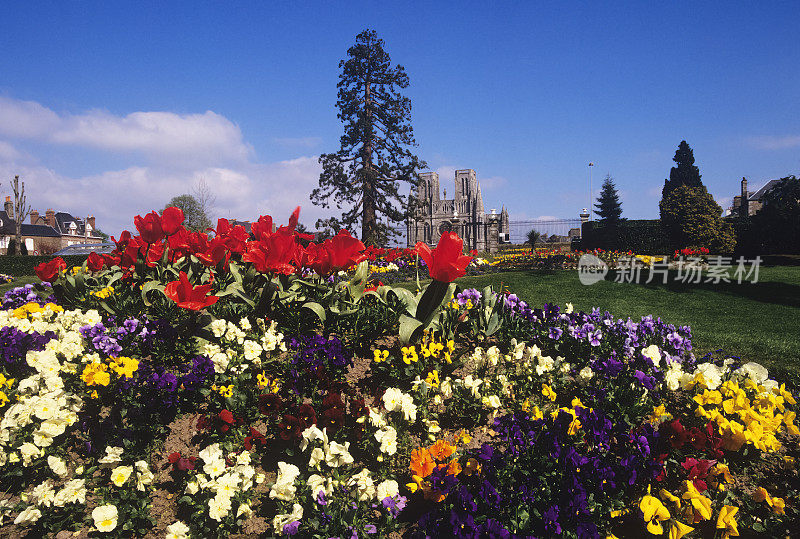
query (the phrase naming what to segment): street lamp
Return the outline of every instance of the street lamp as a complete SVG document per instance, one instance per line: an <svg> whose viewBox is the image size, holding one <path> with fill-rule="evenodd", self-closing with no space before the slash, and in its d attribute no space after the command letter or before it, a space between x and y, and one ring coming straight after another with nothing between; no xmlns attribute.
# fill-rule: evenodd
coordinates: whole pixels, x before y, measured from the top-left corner
<svg viewBox="0 0 800 539"><path fill-rule="evenodd" d="M594 162L589 162L588 166L589 174L589 204L590 220L592 219L593 205L593 201L592 178L592 169L594 166Z"/></svg>

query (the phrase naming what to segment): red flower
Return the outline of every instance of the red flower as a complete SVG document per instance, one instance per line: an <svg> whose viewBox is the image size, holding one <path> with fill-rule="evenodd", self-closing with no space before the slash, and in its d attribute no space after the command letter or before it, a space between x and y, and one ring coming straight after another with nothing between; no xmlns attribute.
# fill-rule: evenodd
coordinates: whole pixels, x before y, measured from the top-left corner
<svg viewBox="0 0 800 539"><path fill-rule="evenodd" d="M437 281L449 283L460 277L464 276L472 257L463 255L463 241L455 232L447 232L442 235L435 249L431 250L427 244L419 241L416 245L416 250L427 265L431 278Z"/></svg>
<svg viewBox="0 0 800 539"><path fill-rule="evenodd" d="M262 447L266 446L267 442L266 437L257 430L251 426L250 431L250 435L245 438L244 442L244 446L247 451L251 451L254 444Z"/></svg>
<svg viewBox="0 0 800 539"><path fill-rule="evenodd" d="M359 263L367 257L363 252L365 248L364 244L359 240L351 236L347 230L341 230L337 235L324 241L322 245L328 255L329 261L330 271L336 271L349 268Z"/></svg>
<svg viewBox="0 0 800 539"><path fill-rule="evenodd" d="M165 288L164 293L167 297L175 302L179 307L197 311L216 303L219 298L213 295L207 296L207 295L213 284L199 285L194 287L189 283L188 278L185 272L181 271L178 281L173 281L167 284Z"/></svg>
<svg viewBox="0 0 800 539"><path fill-rule="evenodd" d="M247 244L247 252L243 255L242 260L253 264L256 270L262 273L269 272L286 275L292 275L296 270L294 263L299 257L300 246L296 241L296 236L282 227L279 231L266 237L259 241L252 241Z"/></svg>
<svg viewBox="0 0 800 539"><path fill-rule="evenodd" d="M710 468L716 464L717 460L698 460L688 456L681 465L687 471L687 478L693 481L695 487L700 492L706 491L707 487L705 480L708 476Z"/></svg>
<svg viewBox="0 0 800 539"><path fill-rule="evenodd" d="M288 441L291 439L300 439L304 430L307 426L303 420L293 415L285 414L281 423L279 423L278 427L281 439Z"/></svg>
<svg viewBox="0 0 800 539"><path fill-rule="evenodd" d="M92 272L97 272L103 269L105 262L104 258L99 255L95 252L91 252L88 256L87 261L87 265L88 269Z"/></svg>
<svg viewBox="0 0 800 539"><path fill-rule="evenodd" d="M143 218L138 215L134 217L134 223L143 241L148 244L159 242L165 237L161 224L161 217L154 211L148 214Z"/></svg>
<svg viewBox="0 0 800 539"><path fill-rule="evenodd" d="M168 207L162 212L161 219L161 227L164 234L171 236L180 230L182 224L184 221L184 213L180 208L174 207Z"/></svg>
<svg viewBox="0 0 800 539"><path fill-rule="evenodd" d="M258 404L260 412L265 415L270 416L278 412L282 409L283 403L281 398L278 394L270 393L268 394L259 396L259 404Z"/></svg>
<svg viewBox="0 0 800 539"><path fill-rule="evenodd" d="M61 257L57 257L48 262L39 264L35 269L37 275L43 282L51 282L58 276L59 272L67 268L66 262Z"/></svg>

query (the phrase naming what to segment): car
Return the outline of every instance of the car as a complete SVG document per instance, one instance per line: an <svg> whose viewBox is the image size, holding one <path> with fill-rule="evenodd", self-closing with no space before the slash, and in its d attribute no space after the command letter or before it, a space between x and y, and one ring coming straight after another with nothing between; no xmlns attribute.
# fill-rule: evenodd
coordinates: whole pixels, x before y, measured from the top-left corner
<svg viewBox="0 0 800 539"><path fill-rule="evenodd" d="M106 254L112 252L116 247L115 243L104 242L102 243L83 243L70 245L54 253L53 256L82 255L87 255L93 252L100 254Z"/></svg>

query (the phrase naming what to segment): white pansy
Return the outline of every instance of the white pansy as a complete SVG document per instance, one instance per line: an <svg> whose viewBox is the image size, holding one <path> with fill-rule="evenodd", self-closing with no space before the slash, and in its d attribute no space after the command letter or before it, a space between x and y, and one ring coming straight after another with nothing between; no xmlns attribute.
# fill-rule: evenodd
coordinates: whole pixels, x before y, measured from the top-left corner
<svg viewBox="0 0 800 539"><path fill-rule="evenodd" d="M743 378L749 378L755 383L760 385L768 379L768 370L760 364L753 362L748 362L735 372Z"/></svg>
<svg viewBox="0 0 800 539"><path fill-rule="evenodd" d="M218 495L213 498L209 499L208 503L209 507L209 517L217 521L221 521L230 511L231 507L231 498L223 495Z"/></svg>
<svg viewBox="0 0 800 539"><path fill-rule="evenodd" d="M390 388L385 391L382 399L386 410L390 411L400 411L402 407L403 394L401 390L396 388Z"/></svg>
<svg viewBox="0 0 800 539"><path fill-rule="evenodd" d="M651 359L654 365L654 366L658 367L662 358L660 350L658 346L653 344L642 350L642 355Z"/></svg>
<svg viewBox="0 0 800 539"><path fill-rule="evenodd" d="M413 401L413 398L408 394L403 394L401 402L401 410L403 414L406 421L410 421L412 422L416 421L417 408Z"/></svg>
<svg viewBox="0 0 800 539"><path fill-rule="evenodd" d="M48 456L47 461L49 467L53 473L60 477L64 477L69 473L66 464L64 460L58 457L50 455L52 456Z"/></svg>
<svg viewBox="0 0 800 539"><path fill-rule="evenodd" d="M310 454L309 461L309 467L314 468L319 468L319 463L325 460L325 451L321 448L317 447L312 450Z"/></svg>
<svg viewBox="0 0 800 539"><path fill-rule="evenodd" d="M137 490L144 491L146 485L152 484L154 478L154 474L149 468L147 462L143 460L140 460L134 463L137 472L136 485Z"/></svg>
<svg viewBox="0 0 800 539"><path fill-rule="evenodd" d="M367 501L375 497L375 489L374 482L370 476L372 472L365 468L357 474L352 476L348 482L348 486L355 486L356 490L353 494L361 501Z"/></svg>
<svg viewBox="0 0 800 539"><path fill-rule="evenodd" d="M211 322L210 327L213 334L216 338L221 338L225 332L227 327L227 322L223 319L216 319Z"/></svg>
<svg viewBox="0 0 800 539"><path fill-rule="evenodd" d="M546 372L552 371L554 367L554 361L552 357L548 356L541 357L541 355L537 361L536 370L536 374L540 376Z"/></svg>
<svg viewBox="0 0 800 539"><path fill-rule="evenodd" d="M118 512L117 507L111 504L96 507L92 512L92 516L94 524L98 531L103 532L108 532L112 531L116 528L118 521Z"/></svg>
<svg viewBox="0 0 800 539"><path fill-rule="evenodd" d="M14 525L26 526L30 525L36 522L41 518L42 514L40 510L34 506L28 506L21 512L17 516L14 521Z"/></svg>
<svg viewBox="0 0 800 539"><path fill-rule="evenodd" d="M251 361L256 361L257 359L260 364L260 356L263 350L263 348L257 342L247 339L243 344L244 355L246 360Z"/></svg>
<svg viewBox="0 0 800 539"><path fill-rule="evenodd" d="M397 432L393 427L388 426L374 434L375 438L380 444L380 451L389 455L394 455L397 450Z"/></svg>
<svg viewBox="0 0 800 539"><path fill-rule="evenodd" d="M276 534L282 534L284 527L288 524L301 520L303 516L303 507L295 502L292 512L287 514L277 514L273 519L272 523L275 530Z"/></svg>
<svg viewBox="0 0 800 539"><path fill-rule="evenodd" d="M133 466L118 466L112 470L111 475L111 480L114 485L118 487L122 487L127 481L133 471Z"/></svg>
<svg viewBox="0 0 800 539"><path fill-rule="evenodd" d="M316 440L321 440L324 446L328 444L328 437L325 429L321 430L316 426L312 425L304 430L302 434L302 438L300 442L300 447L303 452L307 448L308 444Z"/></svg>
<svg viewBox="0 0 800 539"><path fill-rule="evenodd" d="M97 461L101 464L111 464L121 462L121 458L124 450L120 447L114 447L108 446L105 450L105 455Z"/></svg>
<svg viewBox="0 0 800 539"><path fill-rule="evenodd" d="M339 467L346 464L350 464L355 461L349 452L349 447L350 443L340 444L336 442L331 442L326 453L326 465L333 467Z"/></svg>
<svg viewBox="0 0 800 539"><path fill-rule="evenodd" d="M594 377L594 373L592 369L588 366L581 369L578 374L578 381L584 385L588 384L590 380Z"/></svg>
<svg viewBox="0 0 800 539"><path fill-rule="evenodd" d="M199 452L199 457L205 462L209 462L214 460L221 459L223 456L222 452L218 443L215 443L208 446Z"/></svg>
<svg viewBox="0 0 800 539"><path fill-rule="evenodd" d="M190 535L190 528L186 524L181 521L177 521L169 526L167 526L165 539L189 539Z"/></svg>
<svg viewBox="0 0 800 539"><path fill-rule="evenodd" d="M396 480L385 480L378 485L376 489L376 496L378 500L382 500L388 497L393 498L399 494L399 486Z"/></svg>
<svg viewBox="0 0 800 539"><path fill-rule="evenodd" d="M496 346L491 346L486 352L485 358L487 363L492 366L497 366L500 356L500 349Z"/></svg>

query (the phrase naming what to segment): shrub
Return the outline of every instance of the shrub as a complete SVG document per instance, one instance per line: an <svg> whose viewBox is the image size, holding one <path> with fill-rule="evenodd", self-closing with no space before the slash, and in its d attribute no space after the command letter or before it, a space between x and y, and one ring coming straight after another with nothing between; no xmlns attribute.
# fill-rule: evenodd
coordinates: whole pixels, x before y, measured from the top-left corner
<svg viewBox="0 0 800 539"><path fill-rule="evenodd" d="M694 187L682 185L669 192L660 202L661 222L673 249L678 249L690 246L698 247L705 246L710 248L712 252L721 253L730 253L735 249L736 241L732 225L721 218L722 210L704 186Z"/></svg>

